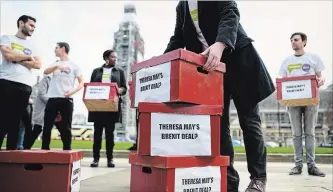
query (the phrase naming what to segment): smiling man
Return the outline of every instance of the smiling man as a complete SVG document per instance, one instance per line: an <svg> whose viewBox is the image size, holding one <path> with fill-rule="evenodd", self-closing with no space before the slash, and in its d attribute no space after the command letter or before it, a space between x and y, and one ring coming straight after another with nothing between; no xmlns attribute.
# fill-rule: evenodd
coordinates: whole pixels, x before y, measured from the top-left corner
<svg viewBox="0 0 333 192"><path fill-rule="evenodd" d="M36 19L30 16L22 15L17 21L18 32L14 35L3 35L0 39L0 48L2 55L2 62L0 66L0 122L0 149L5 135L7 134L7 144L6 146L7 150L16 150L17 148L18 135L21 116L27 106L32 90L32 86L36 83L37 79L34 74L33 76L32 69L41 69L41 61L36 48L31 40L26 38L33 36L32 35L35 29Z"/></svg>

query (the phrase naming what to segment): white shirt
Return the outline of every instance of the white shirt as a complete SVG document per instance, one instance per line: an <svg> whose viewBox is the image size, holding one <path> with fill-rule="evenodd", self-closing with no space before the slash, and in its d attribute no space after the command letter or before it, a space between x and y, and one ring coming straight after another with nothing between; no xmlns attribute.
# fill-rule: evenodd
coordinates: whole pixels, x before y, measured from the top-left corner
<svg viewBox="0 0 333 192"><path fill-rule="evenodd" d="M202 43L203 49L204 50L205 50L209 47L207 42L201 31L200 27L199 26L198 9L198 3L197 1L189 0L191 1L186 1L188 2L190 14L195 27L198 34L198 38L201 43Z"/></svg>
<svg viewBox="0 0 333 192"><path fill-rule="evenodd" d="M111 83L111 73L113 68L112 67L110 68L105 68L104 66L103 70L102 81L102 83Z"/></svg>
<svg viewBox="0 0 333 192"><path fill-rule="evenodd" d="M286 58L282 63L280 68L279 75L283 77L289 77L300 76L313 75L324 70L324 66L321 60L317 55L310 53L305 52L302 56L298 56L292 55Z"/></svg>
<svg viewBox="0 0 333 192"><path fill-rule="evenodd" d="M58 61L53 64L51 64L51 67L58 65L60 65L60 68L61 66L63 70L59 69L53 72L53 75L51 79L48 91L48 97L51 98L65 98L64 94L69 91L72 91L75 87L75 79L80 76L82 76L82 74L80 68L75 64L71 61Z"/></svg>
<svg viewBox="0 0 333 192"><path fill-rule="evenodd" d="M2 62L0 65L0 79L3 79L27 85L32 87L33 85L37 83L37 76L33 74L32 70L28 68L27 68L19 63L14 63L10 61L6 60L2 55ZM0 45L10 47L14 52L27 55L37 56L38 54L37 50L33 45L32 41L30 40L23 39L19 38L14 35L4 35L0 37Z"/></svg>

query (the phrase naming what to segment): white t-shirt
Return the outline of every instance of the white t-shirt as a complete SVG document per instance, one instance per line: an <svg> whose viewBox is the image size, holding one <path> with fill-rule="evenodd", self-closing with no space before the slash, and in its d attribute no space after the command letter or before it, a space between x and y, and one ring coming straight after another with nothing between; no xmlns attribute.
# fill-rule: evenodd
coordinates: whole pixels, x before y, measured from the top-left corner
<svg viewBox="0 0 333 192"><path fill-rule="evenodd" d="M111 81L111 77L112 67L110 68L105 68L104 66L103 70L102 81L102 83L110 83Z"/></svg>
<svg viewBox="0 0 333 192"><path fill-rule="evenodd" d="M3 79L7 80L24 84L30 86L32 86L37 83L37 77L36 75L32 73L32 70L27 68L19 63L14 63L10 61L6 60L2 55L2 61L0 65L0 79ZM38 56L38 52L31 40L27 40L16 37L18 36L12 35L4 35L0 37L0 45L10 47L14 52L27 55Z"/></svg>
<svg viewBox="0 0 333 192"><path fill-rule="evenodd" d="M52 73L54 74L53 75L51 79L48 91L48 97L51 98L65 98L64 94L68 91L72 91L75 87L75 79L80 76L82 76L82 74L80 68L75 64L71 61L58 61L54 63L49 66L53 67L57 65L64 68L62 69L64 70L58 69Z"/></svg>
<svg viewBox="0 0 333 192"><path fill-rule="evenodd" d="M292 55L286 58L282 63L280 70L279 75L283 77L289 77L300 76L313 75L324 70L324 66L321 60L317 55L310 53L304 53L303 55L299 56Z"/></svg>
<svg viewBox="0 0 333 192"><path fill-rule="evenodd" d="M204 37L199 26L198 9L198 5L197 1L191 0L190 0L186 2L188 2L190 14L195 27L198 34L198 38L201 43L202 43L203 49L204 50L205 50L209 47L207 42Z"/></svg>

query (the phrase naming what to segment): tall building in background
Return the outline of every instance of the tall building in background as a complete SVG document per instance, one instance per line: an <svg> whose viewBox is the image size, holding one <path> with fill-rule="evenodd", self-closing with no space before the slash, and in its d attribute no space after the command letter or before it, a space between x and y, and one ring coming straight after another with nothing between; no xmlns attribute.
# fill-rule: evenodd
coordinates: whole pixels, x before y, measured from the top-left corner
<svg viewBox="0 0 333 192"><path fill-rule="evenodd" d="M124 70L127 82L131 80L131 66L135 63L142 61L144 57L144 42L142 37L139 31L139 26L136 19L136 10L135 6L131 4L124 5L124 17L119 26L119 30L114 34L114 43L113 48L118 54L117 66L121 67ZM127 94L123 96L122 111L122 121L121 125L116 126L116 133L118 137L127 136L132 136L137 133L135 131L136 124L135 117L136 119L135 109L130 108L130 103L129 94L127 91Z"/></svg>

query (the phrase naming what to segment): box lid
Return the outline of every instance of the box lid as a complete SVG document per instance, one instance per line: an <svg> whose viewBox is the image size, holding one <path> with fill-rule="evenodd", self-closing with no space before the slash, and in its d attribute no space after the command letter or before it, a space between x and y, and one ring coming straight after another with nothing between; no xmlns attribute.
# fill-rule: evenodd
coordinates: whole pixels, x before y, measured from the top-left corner
<svg viewBox="0 0 333 192"><path fill-rule="evenodd" d="M12 151L0 151L0 163L36 163L57 164L68 164L82 159L83 157L83 152L79 151L73 151L41 150L16 150Z"/></svg>
<svg viewBox="0 0 333 192"><path fill-rule="evenodd" d="M88 83L84 83L84 87L89 86L109 86L113 87L113 86L117 88L118 90L118 84L116 83L109 83L95 82L90 82Z"/></svg>
<svg viewBox="0 0 333 192"><path fill-rule="evenodd" d="M309 75L305 76L299 76L291 77L277 78L276 81L278 83L289 81L305 80L316 80L316 75Z"/></svg>
<svg viewBox="0 0 333 192"><path fill-rule="evenodd" d="M129 163L132 164L150 167L162 168L166 169L167 168L183 168L194 167L215 166L228 166L229 164L229 157L227 156L211 157L175 157L153 156L141 156L139 155L135 152L131 152L129 156Z"/></svg>
<svg viewBox="0 0 333 192"><path fill-rule="evenodd" d="M143 102L139 102L138 108L139 112L147 112L152 113L150 112L169 113L185 114L206 115L222 115L223 106L221 105L197 105L181 103L155 103Z"/></svg>
<svg viewBox="0 0 333 192"><path fill-rule="evenodd" d="M207 59L207 57L197 54L193 52L182 49L179 49L172 51L162 55L137 63L131 67L131 73L137 72L139 70L143 68L145 68L158 65L170 61L176 60L178 59L190 62L200 66L202 66L206 63ZM220 62L220 66L215 70L217 71L224 72L226 71L225 64Z"/></svg>

